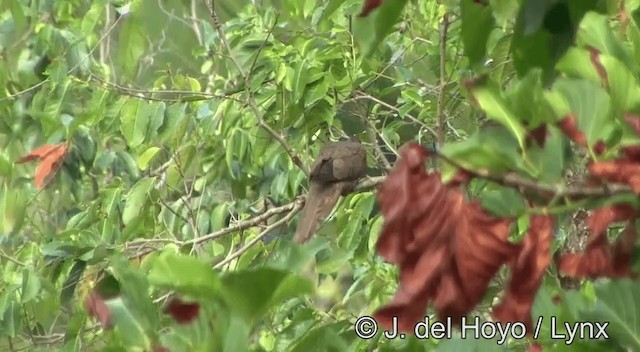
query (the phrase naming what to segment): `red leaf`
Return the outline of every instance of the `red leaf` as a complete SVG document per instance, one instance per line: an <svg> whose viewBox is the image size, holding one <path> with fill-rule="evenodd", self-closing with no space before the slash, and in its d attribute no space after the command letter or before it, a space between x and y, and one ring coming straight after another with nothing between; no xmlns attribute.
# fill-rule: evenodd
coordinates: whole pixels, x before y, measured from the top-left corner
<svg viewBox="0 0 640 352"><path fill-rule="evenodd" d="M528 132L527 139L528 141L532 140L536 142L538 146L543 147L545 142L548 135L547 124L543 124L533 130Z"/></svg>
<svg viewBox="0 0 640 352"><path fill-rule="evenodd" d="M630 146L622 147L621 149L624 155L624 159L630 161L638 163L640 163L640 145L633 145L635 146Z"/></svg>
<svg viewBox="0 0 640 352"><path fill-rule="evenodd" d="M388 261L400 266L400 283L398 291L391 303L376 312L375 317L383 326L390 328L393 316L397 316L400 331L411 332L416 321L422 318L429 301L435 305L440 318L451 317L457 322L480 301L490 280L501 266L514 254L517 247L507 241L511 222L503 219L494 219L483 210L478 203L466 203L463 193L451 185L442 185L439 173L427 174L424 165L427 152L415 143L402 148L400 160L379 189L378 198L385 221L377 246L378 253Z"/></svg>
<svg viewBox="0 0 640 352"><path fill-rule="evenodd" d="M529 347L528 352L542 352L543 350L541 345L537 343L532 343Z"/></svg>
<svg viewBox="0 0 640 352"><path fill-rule="evenodd" d="M596 155L601 155L605 153L607 148L605 143L601 140L598 140L595 145L594 148L594 153L595 151Z"/></svg>
<svg viewBox="0 0 640 352"><path fill-rule="evenodd" d="M111 328L111 322L110 313L108 308L103 298L100 294L95 291L92 291L87 298L85 302L85 308L90 316L97 318L100 323L105 330Z"/></svg>
<svg viewBox="0 0 640 352"><path fill-rule="evenodd" d="M198 316L200 305L197 303L186 303L177 298L174 298L165 309L164 312L169 315L180 324L186 324L190 322Z"/></svg>
<svg viewBox="0 0 640 352"><path fill-rule="evenodd" d="M600 52L592 46L588 46L586 47L590 54L590 59L603 83L604 87L609 88L608 76L607 72L604 67L600 61Z"/></svg>
<svg viewBox="0 0 640 352"><path fill-rule="evenodd" d="M532 331L531 310L532 305L543 278L544 273L551 260L551 245L553 229L553 219L549 216L534 216L531 220L531 224L527 234L520 246L518 254L514 262L511 266L511 279L505 297L500 305L493 310L493 314L496 319L504 323L511 322L525 322L528 331Z"/></svg>
<svg viewBox="0 0 640 352"><path fill-rule="evenodd" d="M636 133L640 135L640 116L635 115L628 113L624 115L624 117L625 121L634 129Z"/></svg>
<svg viewBox="0 0 640 352"><path fill-rule="evenodd" d="M382 4L382 0L366 0L364 1L363 10L362 8L360 15L359 13L359 17L365 17L372 11L378 7Z"/></svg>
<svg viewBox="0 0 640 352"><path fill-rule="evenodd" d="M572 253L566 254L559 258L558 262L559 270L567 276L596 278L597 277L626 277L633 276L631 269L632 257L637 235L632 221L627 226L616 242L612 245L607 242L606 229L613 222L634 220L637 212L630 206L626 204L618 204L613 206L596 210L586 221L591 233L585 252L580 254Z"/></svg>
<svg viewBox="0 0 640 352"><path fill-rule="evenodd" d="M39 147L17 161L17 163L22 163L34 160L40 160L40 162L36 168L35 173L35 184L38 189L42 188L55 171L66 154L68 143L65 142L57 145L50 144Z"/></svg>
<svg viewBox="0 0 640 352"><path fill-rule="evenodd" d="M17 161L17 163L24 163L29 161L42 159L57 149L64 146L66 149L66 142L61 144L49 144L43 145L37 148Z"/></svg>
<svg viewBox="0 0 640 352"><path fill-rule="evenodd" d="M586 220L587 225L592 233L589 242L596 241L596 236L606 236L605 231L609 225L614 222L618 222L630 220L635 214L635 209L628 204L617 204L615 205L598 209L591 214Z"/></svg>
<svg viewBox="0 0 640 352"><path fill-rule="evenodd" d="M633 256L633 251L637 237L636 231L631 227L627 227L620 237L613 245L608 244L605 237L601 237L598 241L590 244L583 254L576 254L572 253L563 255L558 262L559 269L565 276L596 278L600 277L617 278L625 277L636 278L636 274L632 272L631 267Z"/></svg>
<svg viewBox="0 0 640 352"><path fill-rule="evenodd" d="M567 135L573 142L582 147L586 147L587 143L585 135L580 131L578 130L576 118L573 114L569 114L559 122L559 127L565 135Z"/></svg>
<svg viewBox="0 0 640 352"><path fill-rule="evenodd" d="M624 160L614 160L612 161L606 161L594 162L588 165L588 170L592 176L612 182L625 183L629 185L636 194L640 194L640 164Z"/></svg>

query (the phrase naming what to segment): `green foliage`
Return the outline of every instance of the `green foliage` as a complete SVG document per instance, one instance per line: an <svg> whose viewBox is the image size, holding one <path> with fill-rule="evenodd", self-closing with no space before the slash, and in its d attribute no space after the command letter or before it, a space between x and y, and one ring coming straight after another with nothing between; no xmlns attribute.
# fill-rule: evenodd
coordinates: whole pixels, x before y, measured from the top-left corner
<svg viewBox="0 0 640 352"><path fill-rule="evenodd" d="M529 133L544 123L554 124L573 111L593 155L596 142L605 141L607 157L640 140L622 118L625 113L640 114L640 14L637 1L624 1L630 20L625 25L615 22L606 1L587 0L429 1L386 0L367 17L358 17L364 2L351 0L214 1L220 29L203 2L159 1L48 1L7 0L0 5L0 271L0 351L149 351L161 345L171 351L487 351L526 348L527 341L509 340L506 345L457 337L447 341L384 338L360 339L353 333L353 322L391 300L398 274L378 257L374 248L383 222L373 190L346 196L312 241L301 247L289 241L296 222L292 209L307 186L305 171L324 142L355 134L367 145L371 174L378 175L403 144L414 139L424 144L445 141L440 152L459 166L492 174L513 173L552 188L560 185L573 155L561 130L550 125L544 146L529 141ZM534 306L534 316L569 321L609 321L611 341L579 341L570 347L553 340L544 327L539 342L552 350L639 348L637 282L615 281L585 285L576 292L561 291L555 281L547 277ZM520 218L557 208L531 209L516 189L485 183L473 195L496 216ZM70 141L69 151L44 190L33 186L34 165L15 163L39 145ZM175 297L200 306L196 319L181 325L166 310ZM104 330L86 303L92 291L102 294L114 328ZM444 20L450 21L444 52L439 48ZM566 213L586 204L564 204L560 209ZM450 179L456 170L443 164L443 174Z"/></svg>

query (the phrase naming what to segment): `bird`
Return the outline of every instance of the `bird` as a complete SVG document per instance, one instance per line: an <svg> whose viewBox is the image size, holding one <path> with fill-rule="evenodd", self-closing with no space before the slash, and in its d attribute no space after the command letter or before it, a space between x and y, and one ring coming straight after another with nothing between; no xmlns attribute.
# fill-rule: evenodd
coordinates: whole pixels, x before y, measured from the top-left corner
<svg viewBox="0 0 640 352"><path fill-rule="evenodd" d="M320 222L326 218L331 212L341 195L346 195L351 192L357 181L365 176L367 170L365 149L356 136L349 140L339 141L330 143L322 147L315 162L310 170L309 181L310 185L293 240L296 243L301 244L307 242L314 234Z"/></svg>

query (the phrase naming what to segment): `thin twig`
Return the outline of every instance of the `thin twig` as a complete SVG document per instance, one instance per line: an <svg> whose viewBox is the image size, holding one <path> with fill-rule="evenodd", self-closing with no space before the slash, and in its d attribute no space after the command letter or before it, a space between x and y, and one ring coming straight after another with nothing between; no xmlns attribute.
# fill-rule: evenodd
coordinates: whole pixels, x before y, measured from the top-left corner
<svg viewBox="0 0 640 352"><path fill-rule="evenodd" d="M103 78L91 72L88 78L103 85L102 88L114 90L122 94L136 98L151 101L174 102L190 102L214 99L232 100L242 103L245 102L230 95L220 94L214 94L205 92L178 90L151 90L127 87L126 87L107 81ZM156 97L156 95L173 95L173 97L161 98Z"/></svg>
<svg viewBox="0 0 640 352"><path fill-rule="evenodd" d="M380 135L380 138L384 140L382 134L377 131L372 124L372 123L368 118L364 117L363 119L367 130L370 137L370 141L373 145L375 154L386 170L393 168L377 141L377 135Z"/></svg>
<svg viewBox="0 0 640 352"><path fill-rule="evenodd" d="M446 130L446 116L444 111L445 99L445 89L447 85L446 68L446 61L447 57L446 46L449 23L449 14L445 12L441 24L439 40L440 52L440 76L439 78L440 82L438 94L438 99L436 116L437 126L436 124L437 134L437 141L439 148L445 143Z"/></svg>
<svg viewBox="0 0 640 352"><path fill-rule="evenodd" d="M598 186L588 186L584 185L568 187L563 184L549 185L537 182L514 173L508 173L501 175L492 175L489 171L481 169L476 171L467 169L455 161L438 152L438 157L444 161L474 177L492 181L505 186L517 188L524 191L530 191L542 196L546 195L553 198L569 198L575 200L593 197L608 197L615 195L634 193L629 186L617 184Z"/></svg>
<svg viewBox="0 0 640 352"><path fill-rule="evenodd" d="M262 238L271 232L275 228L287 222L292 219L295 214L302 208L303 202L297 201L293 203L293 207L286 216L270 225L265 228L261 233L246 244L235 252L220 262L215 265L214 268L218 269L228 264L239 257L249 249L257 243L262 240Z"/></svg>
<svg viewBox="0 0 640 352"><path fill-rule="evenodd" d="M386 108L398 113L401 111L398 108L368 94L362 91L358 91L355 96L350 99L354 101L360 99L367 99L375 102ZM417 123L423 128L430 132L434 137L437 137L437 134L435 130L418 119L410 114L406 113L404 116L413 122Z"/></svg>

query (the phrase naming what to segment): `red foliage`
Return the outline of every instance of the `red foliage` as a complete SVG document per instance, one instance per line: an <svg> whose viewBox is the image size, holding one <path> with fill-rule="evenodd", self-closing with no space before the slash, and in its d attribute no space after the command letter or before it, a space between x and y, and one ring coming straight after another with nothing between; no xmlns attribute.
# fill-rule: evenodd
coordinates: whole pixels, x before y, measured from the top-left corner
<svg viewBox="0 0 640 352"><path fill-rule="evenodd" d="M107 306L103 297L99 293L94 290L90 293L85 302L85 308L87 311L89 316L92 316L98 319L104 329L108 329L111 328L111 319L110 312Z"/></svg>
<svg viewBox="0 0 640 352"><path fill-rule="evenodd" d="M38 189L41 189L49 178L53 175L62 161L67 151L68 143L66 142L59 144L50 144L44 145L32 151L17 161L17 163L23 163L35 160L40 160L40 162L36 168L35 173L35 184Z"/></svg>
<svg viewBox="0 0 640 352"><path fill-rule="evenodd" d="M609 85L608 80L608 76L607 72L604 67L600 61L600 52L595 48L591 46L587 46L587 50L589 51L590 55L590 59L603 84L606 89Z"/></svg>
<svg viewBox="0 0 640 352"><path fill-rule="evenodd" d="M185 324L189 323L196 318L199 312L200 306L198 303L186 303L178 298L173 298L170 302L166 308L165 308L164 312L169 315L180 324Z"/></svg>
<svg viewBox="0 0 640 352"><path fill-rule="evenodd" d="M574 143L585 148L587 144L586 137L582 132L578 130L576 117L572 114L569 114L559 122L559 127L565 135L567 135Z"/></svg>
<svg viewBox="0 0 640 352"><path fill-rule="evenodd" d="M538 146L542 147L545 143L548 133L547 125L545 124L540 125L540 126L533 130L529 131L527 137L527 141L531 141L532 140L536 142Z"/></svg>
<svg viewBox="0 0 640 352"><path fill-rule="evenodd" d="M543 350L541 345L537 343L532 343L529 347L528 352L542 352L542 350Z"/></svg>
<svg viewBox="0 0 640 352"><path fill-rule="evenodd" d="M596 210L586 221L591 234L584 253L571 253L563 255L558 261L559 270L568 276L593 278L600 277L634 277L631 268L633 252L637 236L633 221L638 213L632 207L626 204L620 204ZM611 222L630 221L615 243L608 244L606 230Z"/></svg>
<svg viewBox="0 0 640 352"><path fill-rule="evenodd" d="M423 148L415 143L402 148L400 160L379 190L378 197L385 222L377 247L377 252L388 261L400 266L400 284L393 301L375 314L376 319L385 327L391 327L393 315L398 317L399 329L410 333L414 324L423 317L427 305L432 302L437 309L439 318L451 317L456 321L471 310L481 299L491 279L502 265L512 261L519 272L531 275L526 280L513 282L527 285L528 289L537 289L539 272L548 260L548 245L542 243L550 238L547 219L535 220L536 227L532 229L532 239L519 246L507 242L511 221L493 218L484 211L478 203L466 201L463 193L451 185L442 184L438 173L427 174L424 165L427 154ZM512 307L527 311L522 306L507 302L502 310L505 317L521 316L520 312L508 312ZM519 289L513 289L513 302L525 302L529 300L530 292L521 297Z"/></svg>
<svg viewBox="0 0 640 352"><path fill-rule="evenodd" d="M624 160L614 160L610 161L604 161L594 162L588 165L588 170L592 176L606 181L624 183L628 184L636 194L640 194L640 164L632 161Z"/></svg>
<svg viewBox="0 0 640 352"><path fill-rule="evenodd" d="M364 3L363 7L360 14L358 15L361 17L365 17L372 11L378 7L382 4L382 0L365 0Z"/></svg>
<svg viewBox="0 0 640 352"><path fill-rule="evenodd" d="M623 160L626 160L636 162L640 162L640 146L636 145L634 146L629 146L621 148L622 151L624 156Z"/></svg>
<svg viewBox="0 0 640 352"><path fill-rule="evenodd" d="M542 281L544 272L551 261L551 250L550 246L553 232L553 219L549 216L534 216L528 232L519 248L518 253L511 267L511 280L503 302L495 308L493 314L496 319L503 322L525 322L529 331L533 329L531 318L531 307Z"/></svg>
<svg viewBox="0 0 640 352"><path fill-rule="evenodd" d="M594 151L596 154L597 155L601 155L605 153L607 149L606 145L602 140L598 140L595 145L594 147Z"/></svg>
<svg viewBox="0 0 640 352"><path fill-rule="evenodd" d="M635 115L627 113L624 116L625 121L634 129L637 134L640 134L640 116Z"/></svg>

